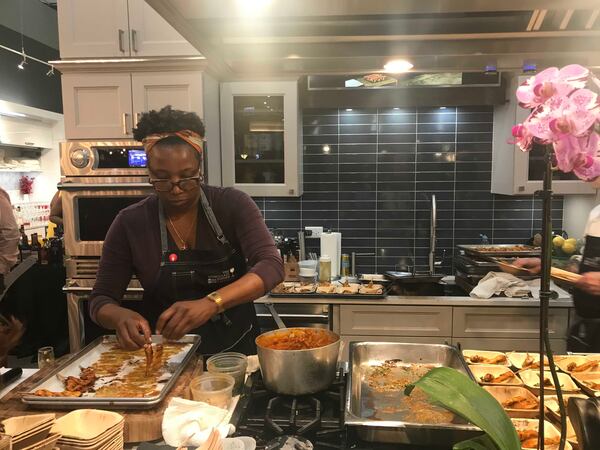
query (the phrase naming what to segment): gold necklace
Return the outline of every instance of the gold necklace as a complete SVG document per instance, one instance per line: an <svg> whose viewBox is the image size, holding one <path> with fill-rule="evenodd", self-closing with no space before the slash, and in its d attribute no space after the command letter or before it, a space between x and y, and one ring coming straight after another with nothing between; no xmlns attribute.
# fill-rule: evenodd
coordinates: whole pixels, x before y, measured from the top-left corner
<svg viewBox="0 0 600 450"><path fill-rule="evenodd" d="M172 217L168 217L168 220L171 226L177 237L180 240L181 244L180 250L186 250L187 248L187 241L189 240L192 230L193 230L196 223L197 216L195 215L194 219L189 229L185 240L183 239L177 230L171 218Z"/></svg>

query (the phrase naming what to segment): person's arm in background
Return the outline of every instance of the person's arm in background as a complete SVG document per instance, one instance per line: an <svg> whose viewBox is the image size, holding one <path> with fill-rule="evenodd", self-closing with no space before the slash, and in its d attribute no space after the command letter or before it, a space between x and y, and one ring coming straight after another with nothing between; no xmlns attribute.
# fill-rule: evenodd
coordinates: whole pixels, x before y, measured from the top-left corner
<svg viewBox="0 0 600 450"><path fill-rule="evenodd" d="M57 225L63 225L63 217L62 198L61 191L57 191L53 197L51 201L50 208L50 213L49 220Z"/></svg>
<svg viewBox="0 0 600 450"><path fill-rule="evenodd" d="M104 241L101 259L95 283L89 304L89 312L93 321L104 328L116 331L118 342L124 349L133 350L140 348L151 338L151 330L147 320L135 311L120 306L120 301L123 297L133 272L133 265L130 244L127 231L122 214L119 214L113 222Z"/></svg>
<svg viewBox="0 0 600 450"><path fill-rule="evenodd" d="M596 272L592 271L581 274L581 276L575 284L577 288L592 295L600 296L600 272ZM525 268L530 270L534 273L537 274L541 272L541 260L538 258L518 258L513 264L516 266Z"/></svg>
<svg viewBox="0 0 600 450"><path fill-rule="evenodd" d="M6 323L0 323L0 367L6 366L6 362L9 351L18 344L25 331L25 329L21 322L13 317L9 318Z"/></svg>
<svg viewBox="0 0 600 450"><path fill-rule="evenodd" d="M0 189L0 292L4 291L4 275L8 273L17 262L19 253L18 246L20 235L8 194L4 190Z"/></svg>

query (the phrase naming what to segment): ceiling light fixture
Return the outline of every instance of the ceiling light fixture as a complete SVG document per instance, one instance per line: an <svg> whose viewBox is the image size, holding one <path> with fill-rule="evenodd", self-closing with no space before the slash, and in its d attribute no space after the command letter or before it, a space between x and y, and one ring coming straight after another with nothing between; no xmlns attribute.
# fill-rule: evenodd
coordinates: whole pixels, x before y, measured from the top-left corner
<svg viewBox="0 0 600 450"><path fill-rule="evenodd" d="M46 72L46 76L53 76L54 74L54 67L51 65L49 70Z"/></svg>
<svg viewBox="0 0 600 450"><path fill-rule="evenodd" d="M384 67L385 72L390 73L398 73L407 72L415 66L407 60L399 59L395 60L391 60L387 62Z"/></svg>
<svg viewBox="0 0 600 450"><path fill-rule="evenodd" d="M25 54L23 54L23 58L22 60L17 66L18 69L23 70L25 69L25 64L27 64L26 58Z"/></svg>
<svg viewBox="0 0 600 450"><path fill-rule="evenodd" d="M352 108L346 108L345 111L350 112L354 111L353 110Z"/></svg>

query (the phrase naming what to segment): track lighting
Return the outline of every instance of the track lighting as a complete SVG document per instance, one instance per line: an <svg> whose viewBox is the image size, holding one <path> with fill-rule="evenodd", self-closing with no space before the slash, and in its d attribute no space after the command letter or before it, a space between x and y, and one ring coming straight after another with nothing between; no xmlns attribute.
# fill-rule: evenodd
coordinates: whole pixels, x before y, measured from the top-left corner
<svg viewBox="0 0 600 450"><path fill-rule="evenodd" d="M50 69L46 72L46 76L53 76L54 74L54 67L52 66L50 66Z"/></svg>
<svg viewBox="0 0 600 450"><path fill-rule="evenodd" d="M25 69L25 64L27 64L26 57L27 56L23 55L23 60L17 65L18 69L23 70Z"/></svg>

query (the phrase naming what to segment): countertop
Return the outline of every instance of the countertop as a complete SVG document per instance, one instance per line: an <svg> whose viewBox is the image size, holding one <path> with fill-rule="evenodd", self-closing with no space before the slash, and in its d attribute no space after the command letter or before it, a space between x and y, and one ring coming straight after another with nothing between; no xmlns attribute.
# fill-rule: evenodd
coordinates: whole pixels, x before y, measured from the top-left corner
<svg viewBox="0 0 600 450"><path fill-rule="evenodd" d="M352 305L381 305L392 306L415 305L442 306L489 307L539 307L539 300L531 298L514 298L496 297L489 299L476 299L466 296L462 297L452 296L388 296L384 299L345 299L313 297L315 298L298 297L274 298L267 295L255 300L255 303L292 304L304 303L309 304ZM569 297L565 297L550 301L550 307L568 308L573 307L573 300Z"/></svg>

